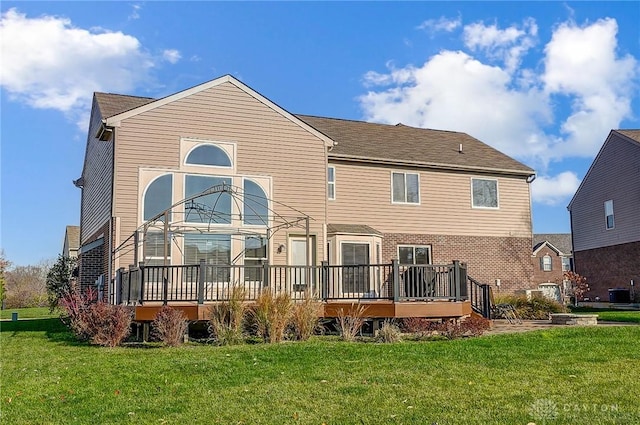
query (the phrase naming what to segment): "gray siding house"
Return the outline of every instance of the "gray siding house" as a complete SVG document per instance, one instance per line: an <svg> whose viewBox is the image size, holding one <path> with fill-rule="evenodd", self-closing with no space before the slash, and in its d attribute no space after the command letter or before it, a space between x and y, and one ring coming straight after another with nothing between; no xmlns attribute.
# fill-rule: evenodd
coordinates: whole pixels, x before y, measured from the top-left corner
<svg viewBox="0 0 640 425"><path fill-rule="evenodd" d="M640 282L640 130L612 130L597 155L568 207L570 214L573 239L573 253L576 272L586 277L591 291L586 295L592 298L608 299L608 289L617 288L630 289L630 281Z"/></svg>

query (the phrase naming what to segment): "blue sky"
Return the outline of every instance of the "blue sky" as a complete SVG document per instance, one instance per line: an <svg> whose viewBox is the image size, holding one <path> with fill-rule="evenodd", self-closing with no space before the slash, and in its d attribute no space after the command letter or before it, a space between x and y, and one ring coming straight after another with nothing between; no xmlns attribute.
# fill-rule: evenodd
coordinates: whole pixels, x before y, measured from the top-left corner
<svg viewBox="0 0 640 425"><path fill-rule="evenodd" d="M290 112L464 131L537 169L538 177L532 186L534 233L568 232L570 227L566 206L611 128L640 128L640 29L640 2L282 2L278 3L170 2L2 2L0 7L2 56L1 91L1 246L10 262L24 265L55 257L61 251L65 225L79 223L80 192L71 182L81 175L92 92L97 91L161 97L230 73Z"/></svg>

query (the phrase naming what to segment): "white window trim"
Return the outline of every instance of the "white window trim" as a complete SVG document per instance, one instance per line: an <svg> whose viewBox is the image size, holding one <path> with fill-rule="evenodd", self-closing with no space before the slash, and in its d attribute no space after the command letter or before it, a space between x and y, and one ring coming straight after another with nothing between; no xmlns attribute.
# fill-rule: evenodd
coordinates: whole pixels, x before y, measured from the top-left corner
<svg viewBox="0 0 640 425"><path fill-rule="evenodd" d="M329 181L329 173L327 170L327 196L328 200L335 200L336 198L336 170L335 166L328 166L326 170L333 169L333 181ZM333 187L333 197L330 196L329 187L331 184Z"/></svg>
<svg viewBox="0 0 640 425"><path fill-rule="evenodd" d="M421 182L420 173L400 171L391 171L390 176L390 188L391 204L400 205L404 205L417 206L421 205ZM406 175L410 174L412 175L416 175L418 179L418 202L406 202L394 201L393 190L394 192L393 183L393 174L403 174L405 178L405 200L407 195Z"/></svg>
<svg viewBox="0 0 640 425"><path fill-rule="evenodd" d="M499 180L492 178L472 177L470 180L470 187L471 205L473 209L496 210L500 209L500 199L499 192L500 194L499 184ZM473 187L473 181L475 180L496 181L496 207L477 206L474 204Z"/></svg>
<svg viewBox="0 0 640 425"><path fill-rule="evenodd" d="M245 180L249 180L258 185L262 189L266 196L267 202L267 225L255 224L248 224L244 223L244 215L240 223L241 227L245 228L249 228L264 229L273 225L273 218L271 213L272 209L271 198L271 180L269 180L269 186L266 190L264 186L259 180L250 176L242 176L241 181L243 193L244 193L244 188ZM242 215L244 212L244 198L242 204ZM235 207L232 202L232 214ZM233 184L233 178L232 181Z"/></svg>
<svg viewBox="0 0 640 425"><path fill-rule="evenodd" d="M615 229L615 220L614 207L613 200L608 200L604 202L604 208L605 228L607 230L611 230ZM614 224L610 227L609 227L607 219L609 215L611 215L612 219L612 224ZM612 214L607 214L607 204L610 203L611 207L611 213Z"/></svg>
<svg viewBox="0 0 640 425"><path fill-rule="evenodd" d="M553 270L552 265L553 260L551 256L547 254L542 257L542 262L543 268L542 266L542 271L547 272L549 272ZM549 259L548 263L548 267L547 269L547 264L545 260L548 258Z"/></svg>
<svg viewBox="0 0 640 425"><path fill-rule="evenodd" d="M227 142L212 140L194 138L180 137L182 155L181 156L181 165L186 169L205 169L226 170L230 170L232 173L235 172L237 161L237 145L233 142ZM218 166L199 164L191 164L186 162L189 155L193 150L204 145L212 145L219 148L226 153L231 161L231 166Z"/></svg>
<svg viewBox="0 0 640 425"><path fill-rule="evenodd" d="M400 252L400 248L413 248L414 250L414 259L415 257L415 248L427 248L428 250L428 264L433 264L432 259L432 245L409 244L408 244L399 244L396 249L396 253L398 261L399 261L400 257L399 250Z"/></svg>

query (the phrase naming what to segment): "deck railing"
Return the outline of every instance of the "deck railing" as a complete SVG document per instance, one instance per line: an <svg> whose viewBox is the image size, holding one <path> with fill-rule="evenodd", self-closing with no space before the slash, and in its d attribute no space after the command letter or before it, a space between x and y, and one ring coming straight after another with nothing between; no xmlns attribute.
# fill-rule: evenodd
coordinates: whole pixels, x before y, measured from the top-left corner
<svg viewBox="0 0 640 425"><path fill-rule="evenodd" d="M140 264L126 269L118 269L111 292L117 304L143 304L147 302L161 302L165 304L178 301L203 303L228 300L234 287L244 288L246 300L255 300L266 287L277 293L287 292L294 300L304 299L309 293L323 300L373 300L416 301L439 300L459 301L468 299L466 265L458 261L445 265L400 265L396 259L389 264L345 265L329 265L325 262L316 266L288 266L263 264L254 266L234 265L216 265L206 264L203 259L199 264L161 266Z"/></svg>
<svg viewBox="0 0 640 425"><path fill-rule="evenodd" d="M471 277L467 277L469 284L469 297L473 311L481 315L486 318L491 318L491 306L490 285L481 283Z"/></svg>

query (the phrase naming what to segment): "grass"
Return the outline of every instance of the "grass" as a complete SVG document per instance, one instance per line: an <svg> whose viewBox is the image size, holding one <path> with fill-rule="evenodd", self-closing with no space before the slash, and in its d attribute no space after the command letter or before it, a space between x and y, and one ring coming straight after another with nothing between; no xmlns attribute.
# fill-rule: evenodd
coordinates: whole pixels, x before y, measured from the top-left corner
<svg viewBox="0 0 640 425"><path fill-rule="evenodd" d="M585 307L580 307L576 308L572 308L572 312L577 314L584 313L598 313L598 320L603 321L621 322L625 322L640 323L640 311L618 310L611 310L597 309Z"/></svg>
<svg viewBox="0 0 640 425"><path fill-rule="evenodd" d="M49 423L53 424L118 423L165 424L193 423L222 424L434 424L553 424L640 424L638 365L640 354L640 326L567 328L451 341L405 342L391 344L348 343L328 338L312 338L309 342L234 346L188 345L176 348L142 347L98 348L76 342L56 318L2 323L0 335L1 359L0 422L14 424ZM554 419L542 407L531 414L531 405L541 406L541 400L550 400Z"/></svg>
<svg viewBox="0 0 640 425"><path fill-rule="evenodd" d="M19 319L28 318L48 318L57 317L61 314L57 311L51 313L49 307L33 307L35 308L30 308L10 309L0 310L0 319L4 320L11 319L12 313L17 312Z"/></svg>

